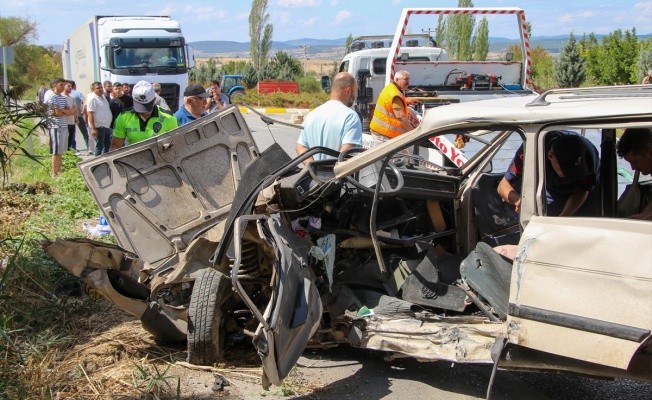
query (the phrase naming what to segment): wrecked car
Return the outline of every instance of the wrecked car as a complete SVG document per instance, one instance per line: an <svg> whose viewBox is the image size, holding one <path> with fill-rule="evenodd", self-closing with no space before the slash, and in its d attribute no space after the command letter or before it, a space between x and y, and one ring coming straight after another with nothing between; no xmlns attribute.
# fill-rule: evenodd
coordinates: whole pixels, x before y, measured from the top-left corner
<svg viewBox="0 0 652 400"><path fill-rule="evenodd" d="M630 127L652 127L652 87L636 86L554 90L541 94L448 105L428 110L418 128L372 149L353 149L342 153L318 147L292 160L277 144L260 153L238 109L233 106L168 133L79 164L81 172L121 246L83 240L58 240L46 249L62 265L120 307L141 319L144 328L161 341L188 342L188 361L210 365L219 359L230 334L249 335L263 363L263 385L280 384L306 347L330 346L343 343L425 361L492 364L499 369L564 372L652 381L652 222L630 219L652 196L652 183L635 173L633 182L622 181L615 147L620 130ZM545 195L545 138L560 129L574 131L590 139L600 151L599 210L586 217L548 216ZM464 135L471 158L462 166L435 166L412 151L424 138ZM496 189L518 147L525 149L520 213L500 198ZM303 165L304 159L321 152L331 157ZM633 186L638 194L635 200L625 199Z"/></svg>

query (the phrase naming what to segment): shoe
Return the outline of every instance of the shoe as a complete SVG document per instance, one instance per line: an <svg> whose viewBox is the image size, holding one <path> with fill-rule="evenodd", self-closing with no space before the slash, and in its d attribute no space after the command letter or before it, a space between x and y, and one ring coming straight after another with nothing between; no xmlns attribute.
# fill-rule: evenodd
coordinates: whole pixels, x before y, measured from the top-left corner
<svg viewBox="0 0 652 400"><path fill-rule="evenodd" d="M92 150L88 150L87 154L89 155L93 155L94 153L94 151Z"/></svg>

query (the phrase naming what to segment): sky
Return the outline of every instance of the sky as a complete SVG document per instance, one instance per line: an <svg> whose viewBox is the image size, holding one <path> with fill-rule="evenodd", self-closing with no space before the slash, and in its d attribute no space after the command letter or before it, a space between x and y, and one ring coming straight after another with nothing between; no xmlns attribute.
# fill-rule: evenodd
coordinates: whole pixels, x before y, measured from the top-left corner
<svg viewBox="0 0 652 400"><path fill-rule="evenodd" d="M224 40L240 42L250 42L248 19L252 1L230 1L184 0L180 1L120 0L0 0L0 17L16 16L30 19L38 24L38 37L35 43L42 45L57 45L63 43L66 37L93 15L169 15L180 22L182 30L187 42L210 40ZM273 41L283 41L306 38L319 39L337 39L352 36L391 34L395 32L403 7L457 7L457 0L268 0L269 22L273 24ZM652 34L652 0L593 0L557 1L474 0L475 7L519 7L524 10L526 19L532 24L532 37L567 35L572 31L578 39L583 33L608 34L617 29L628 30L635 28L638 35ZM511 20L505 25L490 23L490 36L497 37L517 38L516 23ZM425 29L434 29L437 25L436 17L421 20L413 34Z"/></svg>

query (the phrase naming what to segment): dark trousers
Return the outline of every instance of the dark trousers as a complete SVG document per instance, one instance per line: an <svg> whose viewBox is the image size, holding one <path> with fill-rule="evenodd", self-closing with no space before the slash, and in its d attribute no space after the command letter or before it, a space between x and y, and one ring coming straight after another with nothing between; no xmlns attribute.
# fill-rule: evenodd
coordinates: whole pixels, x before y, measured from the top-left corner
<svg viewBox="0 0 652 400"><path fill-rule="evenodd" d="M68 149L71 149L76 151L76 137L75 139L76 133L76 126L73 124L69 125L68 126Z"/></svg>
<svg viewBox="0 0 652 400"><path fill-rule="evenodd" d="M95 157L103 154L109 152L111 143L112 135L112 130L109 128L101 127L97 127L97 137L95 140L96 145L94 153Z"/></svg>
<svg viewBox="0 0 652 400"><path fill-rule="evenodd" d="M81 133L83 137L87 149L88 149L89 139L89 135L86 122L83 116L81 114L78 118L77 126L78 126Z"/></svg>

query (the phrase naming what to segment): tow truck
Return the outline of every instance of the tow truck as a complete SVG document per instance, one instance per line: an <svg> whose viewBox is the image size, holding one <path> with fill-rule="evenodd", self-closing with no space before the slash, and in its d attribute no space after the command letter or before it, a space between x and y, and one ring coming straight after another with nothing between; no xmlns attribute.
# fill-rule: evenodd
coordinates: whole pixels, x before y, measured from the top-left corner
<svg viewBox="0 0 652 400"><path fill-rule="evenodd" d="M363 125L363 146L368 148L376 145L368 131L377 100L383 88L392 81L397 71L404 70L410 73L411 84L405 94L412 108L420 118L431 108L462 102L516 96L527 96L534 93L530 86L530 48L524 10L514 7L496 8L404 8L394 35L364 36L356 37L348 48L339 68L339 72L346 71L355 76L358 82L358 95L353 107L359 115ZM430 35L430 31L422 34L409 34L405 32L416 31L413 25L422 22L424 18L435 18L441 15L445 17L458 15L485 16L512 18L516 24L523 56L523 60L513 60L513 54L506 52L494 60L462 61L450 59L450 52L438 45L437 40ZM454 144L454 138L442 137L428 141L412 150L425 160L440 166L454 166L461 167L468 158Z"/></svg>

